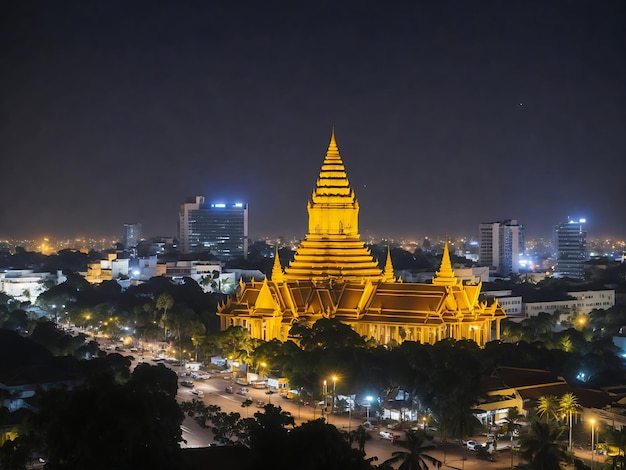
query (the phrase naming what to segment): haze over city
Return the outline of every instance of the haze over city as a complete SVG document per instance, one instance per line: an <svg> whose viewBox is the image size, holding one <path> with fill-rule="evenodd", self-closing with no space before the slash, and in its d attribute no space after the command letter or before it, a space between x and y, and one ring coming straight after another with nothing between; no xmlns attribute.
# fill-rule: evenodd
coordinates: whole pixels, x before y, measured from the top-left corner
<svg viewBox="0 0 626 470"><path fill-rule="evenodd" d="M626 57L625 3L601 1L459 2L297 2L279 7L274 2L67 2L12 3L3 16L4 46L0 56L3 118L0 122L0 147L4 176L0 191L0 237L116 235L124 222L141 222L146 236L177 234L178 206L189 196L202 195L213 201L248 202L251 237L305 235L307 206L334 125L341 154L360 205L360 231L363 236L398 237L432 234L475 235L480 222L517 218L529 236L549 236L553 225L570 217L585 217L592 236L626 235L625 199Z"/></svg>

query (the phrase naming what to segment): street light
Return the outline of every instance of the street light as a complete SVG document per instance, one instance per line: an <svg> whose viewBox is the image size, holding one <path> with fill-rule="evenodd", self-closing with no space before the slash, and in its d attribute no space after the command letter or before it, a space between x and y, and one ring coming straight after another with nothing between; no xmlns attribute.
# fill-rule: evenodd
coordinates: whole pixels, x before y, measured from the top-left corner
<svg viewBox="0 0 626 470"><path fill-rule="evenodd" d="M369 422L370 420L370 408L373 398L372 396L368 396L366 397L366 401L367 403L365 404L366 410L366 421Z"/></svg>
<svg viewBox="0 0 626 470"><path fill-rule="evenodd" d="M325 379L323 382L323 390L324 404L322 410L322 417L323 419L326 410L327 404L327 382Z"/></svg>
<svg viewBox="0 0 626 470"><path fill-rule="evenodd" d="M592 419L590 420L591 426L591 470L593 470L594 466L594 441L595 443L594 436L594 429L595 421L596 420Z"/></svg>
<svg viewBox="0 0 626 470"><path fill-rule="evenodd" d="M426 427L426 423L427 419L425 415L422 419L423 423L423 429L424 431Z"/></svg>
<svg viewBox="0 0 626 470"><path fill-rule="evenodd" d="M332 377L333 383L333 387L332 404L331 413L334 413L335 411L335 396L337 377L335 376Z"/></svg>

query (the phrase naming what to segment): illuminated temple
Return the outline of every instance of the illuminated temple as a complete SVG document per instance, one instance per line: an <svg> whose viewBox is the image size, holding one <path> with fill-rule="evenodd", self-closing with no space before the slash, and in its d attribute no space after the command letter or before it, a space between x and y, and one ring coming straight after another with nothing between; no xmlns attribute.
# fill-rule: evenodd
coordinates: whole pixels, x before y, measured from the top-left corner
<svg viewBox="0 0 626 470"><path fill-rule="evenodd" d="M333 132L312 197L307 206L309 218L308 233L297 249L292 262L282 271L277 250L271 278L261 281L241 282L237 293L218 309L222 329L232 326L240 326L250 331L252 337L266 340L277 339L283 341L289 340L289 330L294 323L312 324L320 318L334 318L350 326L365 338L373 338L381 344L408 342L432 343L447 338L474 340L481 346L500 337L500 322L507 315L497 302L489 304L479 300L481 284L464 284L454 276L446 241L440 267L431 284L405 283L395 280L392 262L388 251L385 267L381 269L370 251L360 239L358 227L359 205L348 179Z"/></svg>

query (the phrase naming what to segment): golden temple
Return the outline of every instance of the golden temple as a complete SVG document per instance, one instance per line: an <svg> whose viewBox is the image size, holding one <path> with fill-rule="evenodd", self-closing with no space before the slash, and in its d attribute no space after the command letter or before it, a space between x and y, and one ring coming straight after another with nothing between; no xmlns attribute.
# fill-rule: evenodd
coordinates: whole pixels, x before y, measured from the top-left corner
<svg viewBox="0 0 626 470"><path fill-rule="evenodd" d="M241 282L237 293L217 309L222 329L232 326L240 326L248 330L254 339L287 341L292 324L303 322L309 325L322 318L334 318L350 326L359 334L385 344L413 341L431 343L448 338L474 340L481 346L500 337L500 321L507 316L497 302L489 304L479 301L481 284L464 284L454 276L446 240L440 268L431 284L405 283L395 280L390 251L383 270L360 238L358 227L359 204L351 188L333 131L315 188L308 203L309 231L296 250L293 261L282 271L277 249L271 278L261 281Z"/></svg>

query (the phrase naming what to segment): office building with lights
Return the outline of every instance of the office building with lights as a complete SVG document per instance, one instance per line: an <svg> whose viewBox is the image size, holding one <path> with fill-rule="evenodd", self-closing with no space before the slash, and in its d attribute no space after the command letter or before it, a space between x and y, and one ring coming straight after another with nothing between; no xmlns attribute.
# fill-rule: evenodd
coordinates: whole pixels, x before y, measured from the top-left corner
<svg viewBox="0 0 626 470"><path fill-rule="evenodd" d="M181 204L179 214L179 242L182 253L195 253L209 251L221 260L226 261L232 259L242 258L246 259L248 251L248 205L244 203L214 203L205 202L204 196L198 196Z"/></svg>
<svg viewBox="0 0 626 470"><path fill-rule="evenodd" d="M557 260L554 275L556 277L568 278L578 280L585 280L584 264L587 260L585 219L576 219L568 218L568 220L554 227L554 239L557 255Z"/></svg>
<svg viewBox="0 0 626 470"><path fill-rule="evenodd" d="M508 276L513 273L519 273L519 257L524 251L524 233L523 226L518 224L516 220L511 219L506 221L483 223L479 224L479 263L490 268L490 272L494 272L503 276Z"/></svg>
<svg viewBox="0 0 626 470"><path fill-rule="evenodd" d="M142 225L139 223L124 223L124 229L122 242L125 249L129 249L136 248L141 240Z"/></svg>

